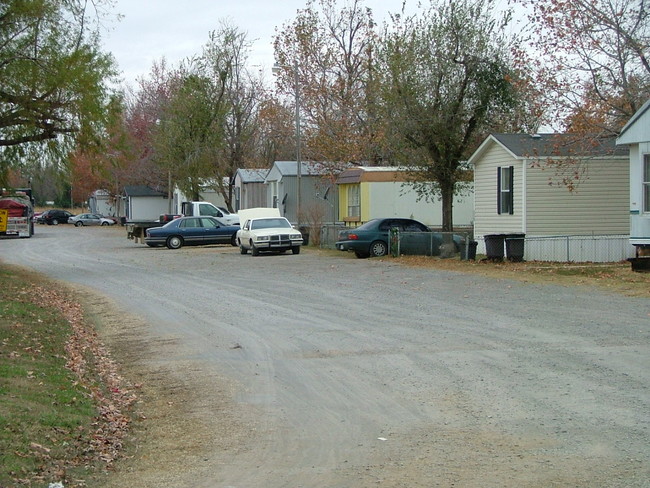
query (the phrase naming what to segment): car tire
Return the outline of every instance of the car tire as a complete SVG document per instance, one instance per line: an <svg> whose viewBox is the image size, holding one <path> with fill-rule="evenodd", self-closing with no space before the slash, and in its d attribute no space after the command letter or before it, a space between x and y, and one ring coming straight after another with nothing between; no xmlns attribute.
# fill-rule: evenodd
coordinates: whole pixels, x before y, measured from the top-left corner
<svg viewBox="0 0 650 488"><path fill-rule="evenodd" d="M83 223L80 221L75 222L75 227L78 227L83 226Z"/></svg>
<svg viewBox="0 0 650 488"><path fill-rule="evenodd" d="M103 226L107 226L110 224L107 222L102 222L101 225Z"/></svg>
<svg viewBox="0 0 650 488"><path fill-rule="evenodd" d="M237 247L237 240L236 233L232 235L231 240L231 246L236 247Z"/></svg>
<svg viewBox="0 0 650 488"><path fill-rule="evenodd" d="M245 255L248 253L248 249L244 247L244 246L240 244L239 246L240 250L240 254Z"/></svg>
<svg viewBox="0 0 650 488"><path fill-rule="evenodd" d="M291 248L292 254L296 255L299 254L300 254L300 246L294 246Z"/></svg>
<svg viewBox="0 0 650 488"><path fill-rule="evenodd" d="M183 239L179 236L170 236L167 240L166 244L169 249L178 249L182 247L183 245Z"/></svg>
<svg viewBox="0 0 650 488"><path fill-rule="evenodd" d="M253 256L259 256L259 249L254 246L255 245L251 243L251 252Z"/></svg>
<svg viewBox="0 0 650 488"><path fill-rule="evenodd" d="M373 242L370 247L370 255L374 257L379 257L384 256L388 253L388 248L386 243L378 240Z"/></svg>
<svg viewBox="0 0 650 488"><path fill-rule="evenodd" d="M51 222L52 225L58 225L59 223L57 219L53 219Z"/></svg>

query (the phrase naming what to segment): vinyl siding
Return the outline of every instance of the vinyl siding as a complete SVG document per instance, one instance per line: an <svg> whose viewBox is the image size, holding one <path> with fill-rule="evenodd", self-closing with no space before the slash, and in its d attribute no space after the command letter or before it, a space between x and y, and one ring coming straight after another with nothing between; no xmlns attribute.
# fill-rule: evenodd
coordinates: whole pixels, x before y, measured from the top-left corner
<svg viewBox="0 0 650 488"><path fill-rule="evenodd" d="M474 170L475 192L474 196L475 202L475 222L474 232L477 238L486 234L501 233L516 233L523 232L524 224L522 209L522 190L523 178L522 163L514 158L501 145L493 144L485 152L482 157L477 163ZM497 169L503 166L514 166L514 183L513 188L514 210L513 214L498 214L497 207Z"/></svg>
<svg viewBox="0 0 650 488"><path fill-rule="evenodd" d="M549 178L553 179L553 171L542 167L533 167L527 162L526 167L526 228L524 232L530 236L558 235L613 234L629 234L629 160L625 159L592 159L584 162L587 168L584 181L580 182L576 191L571 192L563 185L549 185Z"/></svg>
<svg viewBox="0 0 650 488"><path fill-rule="evenodd" d="M438 199L432 202L422 199L418 200L418 193L409 185L393 181L391 182L372 182L362 183L362 218L366 221L373 218L399 217L406 218L412 218L435 228L442 227L442 202ZM454 226L470 226L473 221L473 199L471 195L456 196L453 205L453 220Z"/></svg>

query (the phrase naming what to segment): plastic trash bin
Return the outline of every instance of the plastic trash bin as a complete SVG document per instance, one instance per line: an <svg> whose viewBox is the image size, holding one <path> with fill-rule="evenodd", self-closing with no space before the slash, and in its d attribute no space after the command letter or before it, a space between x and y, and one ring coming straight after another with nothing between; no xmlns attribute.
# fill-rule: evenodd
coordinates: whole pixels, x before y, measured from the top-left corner
<svg viewBox="0 0 650 488"><path fill-rule="evenodd" d="M505 239L506 255L508 260L512 262L522 262L524 257L525 243L525 234L521 233L514 233L512 234L506 234Z"/></svg>
<svg viewBox="0 0 650 488"><path fill-rule="evenodd" d="M504 246L505 234L491 234L489 235L484 235L484 239L486 250L486 255L488 260L498 261L502 261L504 257Z"/></svg>
<svg viewBox="0 0 650 488"><path fill-rule="evenodd" d="M301 226L299 229L302 235L303 241L303 246L307 246L309 245L310 233L310 227L306 226Z"/></svg>
<svg viewBox="0 0 650 488"><path fill-rule="evenodd" d="M476 253L478 242L476 241L469 241L469 242L461 246L460 251L460 260L476 260Z"/></svg>

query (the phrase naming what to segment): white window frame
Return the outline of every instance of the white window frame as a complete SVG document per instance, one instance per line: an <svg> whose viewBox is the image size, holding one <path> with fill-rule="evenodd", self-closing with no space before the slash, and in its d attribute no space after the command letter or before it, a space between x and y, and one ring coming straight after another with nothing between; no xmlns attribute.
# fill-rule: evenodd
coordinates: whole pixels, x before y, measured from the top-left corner
<svg viewBox="0 0 650 488"><path fill-rule="evenodd" d="M347 217L360 217L360 187L359 183L354 185L350 185L347 192L348 200Z"/></svg>
<svg viewBox="0 0 650 488"><path fill-rule="evenodd" d="M514 215L514 166L504 166L502 167L498 167L497 184L497 214Z"/></svg>
<svg viewBox="0 0 650 488"><path fill-rule="evenodd" d="M650 153L643 155L643 164L642 173L643 181L641 184L641 197L643 213L650 214Z"/></svg>

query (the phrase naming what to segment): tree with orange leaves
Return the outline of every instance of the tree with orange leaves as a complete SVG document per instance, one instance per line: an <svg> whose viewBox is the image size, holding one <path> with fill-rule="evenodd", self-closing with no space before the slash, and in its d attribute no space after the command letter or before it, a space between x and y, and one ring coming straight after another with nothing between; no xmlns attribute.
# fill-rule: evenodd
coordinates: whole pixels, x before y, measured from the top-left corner
<svg viewBox="0 0 650 488"><path fill-rule="evenodd" d="M650 96L650 3L646 0L512 0L529 9L531 53L528 58L528 64L535 72L546 96L551 124L574 132L604 134L615 134Z"/></svg>

